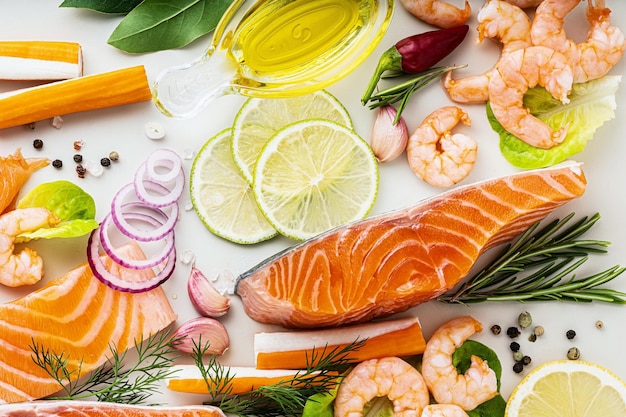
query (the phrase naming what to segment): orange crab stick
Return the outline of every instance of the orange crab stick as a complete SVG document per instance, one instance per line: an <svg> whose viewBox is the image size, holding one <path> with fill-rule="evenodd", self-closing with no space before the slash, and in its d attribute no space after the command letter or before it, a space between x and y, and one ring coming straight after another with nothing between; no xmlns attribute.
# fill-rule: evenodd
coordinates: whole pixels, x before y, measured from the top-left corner
<svg viewBox="0 0 626 417"><path fill-rule="evenodd" d="M223 372L227 372L231 378L227 387L229 395L235 395L247 393L260 387L279 383L292 381L295 375L302 371L286 369L274 370L261 370L250 367L226 367ZM178 365L171 367L175 375L167 381L167 388L173 391L196 394L207 394L224 387L216 387L212 381L204 379L196 365ZM316 373L312 372L309 377L314 377Z"/></svg>
<svg viewBox="0 0 626 417"><path fill-rule="evenodd" d="M73 42L31 41L0 41L0 79L9 80L60 80L80 77L83 73L82 49L80 44Z"/></svg>
<svg viewBox="0 0 626 417"><path fill-rule="evenodd" d="M12 127L72 113L109 107L151 100L152 97L144 66L135 66L114 71L91 75L68 80L58 81L34 87L4 93L0 95L0 128Z"/></svg>
<svg viewBox="0 0 626 417"><path fill-rule="evenodd" d="M360 349L350 352L347 359L351 362L360 362L368 359L379 358L387 356L409 356L423 353L426 344L422 331L421 325L417 316L398 319L323 330L257 333L254 338L254 350L257 369L304 368L311 365L311 357L318 358L334 349L341 349L358 340L365 340L364 344Z"/></svg>

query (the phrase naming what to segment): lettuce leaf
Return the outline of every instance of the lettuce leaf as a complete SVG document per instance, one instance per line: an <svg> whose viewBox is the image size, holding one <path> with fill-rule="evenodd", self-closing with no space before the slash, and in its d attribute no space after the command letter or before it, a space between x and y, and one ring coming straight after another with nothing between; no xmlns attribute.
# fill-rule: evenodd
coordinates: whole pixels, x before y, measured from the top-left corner
<svg viewBox="0 0 626 417"><path fill-rule="evenodd" d="M54 213L62 222L54 228L43 228L17 236L16 242L22 242L42 238L68 238L81 236L86 234L98 227L98 223L95 219L96 206L93 198L80 187L68 181L61 180L38 185L25 195L17 204L17 208L44 207Z"/></svg>
<svg viewBox="0 0 626 417"><path fill-rule="evenodd" d="M500 150L506 160L514 166L525 169L535 169L555 165L580 152L585 148L587 141L592 139L596 130L606 122L615 117L616 101L615 95L617 91L621 80L621 76L607 76L584 83L574 84L570 97L570 103L564 105L542 87L536 87L529 89L524 98L524 104L530 111L534 115L554 129L558 128L569 123L568 133L564 142L550 149L541 149L527 144L504 129L494 116L491 107L487 104L487 117L492 128L500 137Z"/></svg>

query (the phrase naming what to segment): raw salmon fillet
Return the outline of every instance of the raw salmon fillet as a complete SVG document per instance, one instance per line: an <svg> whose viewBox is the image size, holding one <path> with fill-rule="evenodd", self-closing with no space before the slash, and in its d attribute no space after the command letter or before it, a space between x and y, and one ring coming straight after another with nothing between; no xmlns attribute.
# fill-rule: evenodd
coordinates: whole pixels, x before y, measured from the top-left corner
<svg viewBox="0 0 626 417"><path fill-rule="evenodd" d="M76 368L82 359L81 374L84 375L104 363L111 354L110 347L114 346L119 353L134 347L136 342L165 328L177 318L169 303L166 295L160 287L148 292L133 294L114 290L100 282L92 273L88 265L84 264L49 283L44 287L24 297L0 306L0 403L12 403L38 399L58 392L61 387L33 362L31 347L35 346L69 358L68 367L70 371ZM144 258L144 254L136 244L129 244L119 250L129 257ZM106 265L115 271L116 265L108 258L103 258ZM145 270L132 272L133 275L151 273Z"/></svg>
<svg viewBox="0 0 626 417"><path fill-rule="evenodd" d="M23 157L19 148L14 154L4 157L0 156L0 214L4 212L8 207L12 205L22 186L33 172L48 165L50 161L46 158L29 158L27 159Z"/></svg>
<svg viewBox="0 0 626 417"><path fill-rule="evenodd" d="M265 261L238 277L235 291L241 298L246 312L253 320L295 328L326 327L365 321L399 312L435 298L450 289L466 276L481 253L493 246L510 240L563 204L582 195L587 187L581 164L573 164L522 172L457 188L426 200L413 207L365 219L331 230L291 248Z"/></svg>
<svg viewBox="0 0 626 417"><path fill-rule="evenodd" d="M0 405L0 417L7 417L225 417L224 413L216 407L199 405L170 407L160 406L148 406L126 405L114 403L66 400L68 401L41 401L19 404Z"/></svg>

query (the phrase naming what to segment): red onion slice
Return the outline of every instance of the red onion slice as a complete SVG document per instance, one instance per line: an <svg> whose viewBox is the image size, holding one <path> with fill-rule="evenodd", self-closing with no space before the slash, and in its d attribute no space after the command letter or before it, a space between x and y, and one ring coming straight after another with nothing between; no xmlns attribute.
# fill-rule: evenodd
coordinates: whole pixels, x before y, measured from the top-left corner
<svg viewBox="0 0 626 417"><path fill-rule="evenodd" d="M145 292L160 286L172 276L174 270L176 259L176 250L171 251L163 268L153 277L149 279L141 281L132 281L123 279L111 273L103 263L99 254L100 228L98 227L91 232L88 242L88 262L92 271L97 278L106 285L116 290L133 293ZM131 272L136 270L125 268Z"/></svg>
<svg viewBox="0 0 626 417"><path fill-rule="evenodd" d="M174 229L178 219L179 209L178 204L172 204L170 213L166 221L160 226L149 231L136 228L126 221L123 210L123 201L129 192L134 190L133 184L130 183L120 189L113 199L111 205L111 212L112 220L121 232L128 237L139 241L146 242L158 240L163 238ZM150 182L148 186L155 190L162 191L164 187L158 184ZM156 210L158 208L146 205L147 208ZM159 212L164 213L163 211L159 210Z"/></svg>
<svg viewBox="0 0 626 417"><path fill-rule="evenodd" d="M185 180L184 173L181 169L174 179L175 183L172 189L168 189L168 193L163 194L159 192L159 195L149 193L145 185L159 183L149 178L145 178L146 174L146 162L144 162L137 169L133 183L137 198L146 204L155 207L166 207L178 201L182 194ZM154 191L154 187L147 187L150 188Z"/></svg>
<svg viewBox="0 0 626 417"><path fill-rule="evenodd" d="M145 173L150 180L164 184L175 180L182 171L182 161L178 154L171 150L167 149L157 149L150 154L146 160L146 171ZM167 171L163 173L158 171L158 167L165 168Z"/></svg>
<svg viewBox="0 0 626 417"><path fill-rule="evenodd" d="M133 269L145 269L154 267L160 264L167 259L170 254L174 249L174 233L172 229L164 238L165 244L159 253L147 259L141 260L128 258L120 255L116 252L113 245L110 240L109 232L109 228L111 220L111 213L108 213L100 224L100 245L106 254L115 262L123 267ZM122 214L125 219L140 221L155 226L159 226L163 224L155 218L143 213L125 212Z"/></svg>

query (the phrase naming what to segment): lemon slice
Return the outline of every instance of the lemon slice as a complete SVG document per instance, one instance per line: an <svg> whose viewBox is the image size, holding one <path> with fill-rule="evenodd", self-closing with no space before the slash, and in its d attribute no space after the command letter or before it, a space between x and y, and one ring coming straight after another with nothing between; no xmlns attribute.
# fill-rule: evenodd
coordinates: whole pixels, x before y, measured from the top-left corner
<svg viewBox="0 0 626 417"><path fill-rule="evenodd" d="M278 233L267 221L258 208L251 188L247 181L242 177L232 158L230 145L232 129L224 129L206 142L199 151L193 162L190 177L190 193L193 206L204 225L214 234L230 241L243 244L252 244L272 238Z"/></svg>
<svg viewBox="0 0 626 417"><path fill-rule="evenodd" d="M350 128L354 128L349 114L343 105L332 95L323 89L311 94L290 98L267 99L261 98L248 98L238 112L233 123L233 130L232 149L235 162L248 182L252 184L255 163L265 143L279 130L287 125L304 119L319 118L336 122Z"/></svg>
<svg viewBox="0 0 626 417"><path fill-rule="evenodd" d="M545 363L530 372L513 391L507 403L505 417L590 417L594 416L613 417L621 417L626 416L626 384L610 371L598 365L583 361L562 360Z"/></svg>
<svg viewBox="0 0 626 417"><path fill-rule="evenodd" d="M352 130L336 123L320 119L310 119L289 125L276 133L263 148L255 167L253 189L259 207L270 223L282 234L295 240L304 240L330 229L364 217L369 213L377 196L379 175L377 161L368 144Z"/></svg>

